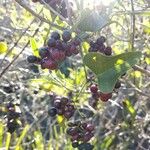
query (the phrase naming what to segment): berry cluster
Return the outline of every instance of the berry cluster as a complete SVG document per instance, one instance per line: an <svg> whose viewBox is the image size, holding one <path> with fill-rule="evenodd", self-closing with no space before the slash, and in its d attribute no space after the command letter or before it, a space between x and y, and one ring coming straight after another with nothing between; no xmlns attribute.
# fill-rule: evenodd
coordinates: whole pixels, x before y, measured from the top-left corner
<svg viewBox="0 0 150 150"><path fill-rule="evenodd" d="M62 41L60 35L58 32L53 32L47 42L47 46L43 47L39 49L39 54L41 58L39 58L35 56L31 55L32 56L28 56L27 60L30 64L31 63L41 64L41 68L44 69L48 69L53 70L58 69L61 64L66 58L67 57L72 56L70 55L75 55L79 53L78 47L80 44L80 43L79 39L75 38L76 39L71 40L71 33L67 30L65 30L62 35Z"/></svg>
<svg viewBox="0 0 150 150"><path fill-rule="evenodd" d="M54 10L60 13L63 17L67 18L68 16L67 12L67 8L65 0L42 0L44 1L40 0L32 0L32 2L37 3L35 2L40 2L42 5L43 1L53 8ZM73 16L73 12L72 5L73 5L70 1L69 6L69 8Z"/></svg>
<svg viewBox="0 0 150 150"><path fill-rule="evenodd" d="M89 105L93 107L95 109L96 109L99 99L104 102L106 102L110 99L112 98L112 93L103 93L98 90L98 86L96 84L92 84L90 87L90 92L92 93L92 97L89 98ZM121 87L121 82L119 81L118 80L115 86L115 89L117 89Z"/></svg>
<svg viewBox="0 0 150 150"><path fill-rule="evenodd" d="M77 121L73 123L73 122L68 123L69 128L67 128L67 131L66 131L69 136L71 137L72 145L74 148L79 147L83 147L84 144L83 143L86 143L91 140L91 139L94 135L94 128L95 128L93 124L86 122ZM91 146L90 144L91 149L93 148L92 144ZM89 144L85 144L87 146L89 146Z"/></svg>
<svg viewBox="0 0 150 150"><path fill-rule="evenodd" d="M99 52L109 56L110 55L112 54L112 48L107 46L107 48L104 43L105 43L106 39L104 36L100 36L96 41L97 42L91 41L90 44L89 52Z"/></svg>
<svg viewBox="0 0 150 150"><path fill-rule="evenodd" d="M17 112L15 108L15 105L11 102L10 102L6 105L7 117L7 126L8 132L12 134L17 128L19 125L17 121L17 120L20 116L20 112Z"/></svg>
<svg viewBox="0 0 150 150"><path fill-rule="evenodd" d="M75 108L73 104L72 105L72 100L71 100L66 97L57 97L57 96L54 98L53 107L48 110L48 114L52 117L56 116L57 114L59 115L63 115L66 119L70 119L73 115L75 111Z"/></svg>

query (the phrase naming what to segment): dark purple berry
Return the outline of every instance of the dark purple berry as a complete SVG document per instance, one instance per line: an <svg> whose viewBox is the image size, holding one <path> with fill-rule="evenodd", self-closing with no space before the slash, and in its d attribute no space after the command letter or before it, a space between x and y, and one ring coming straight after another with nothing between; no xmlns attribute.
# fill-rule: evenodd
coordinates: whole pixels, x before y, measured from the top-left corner
<svg viewBox="0 0 150 150"><path fill-rule="evenodd" d="M65 30L62 35L62 39L66 42L67 42L71 39L71 35L70 31L66 30Z"/></svg>
<svg viewBox="0 0 150 150"><path fill-rule="evenodd" d="M31 55L27 57L27 61L30 63L35 63L39 61L39 58L35 56Z"/></svg>
<svg viewBox="0 0 150 150"><path fill-rule="evenodd" d="M106 47L104 51L104 54L109 56L110 55L112 54L112 48L110 47Z"/></svg>
<svg viewBox="0 0 150 150"><path fill-rule="evenodd" d="M54 107L59 108L61 107L61 101L58 99L57 98L54 102Z"/></svg>
<svg viewBox="0 0 150 150"><path fill-rule="evenodd" d="M77 148L79 144L78 141L73 141L72 143L72 147L75 148Z"/></svg>
<svg viewBox="0 0 150 150"><path fill-rule="evenodd" d="M102 36L98 38L96 42L98 45L102 45L106 40L107 39L103 36Z"/></svg>
<svg viewBox="0 0 150 150"><path fill-rule="evenodd" d="M90 124L88 124L87 123L86 130L90 132L94 130L94 125Z"/></svg>
<svg viewBox="0 0 150 150"><path fill-rule="evenodd" d="M57 113L57 109L53 107L54 108L52 108L48 110L48 114L52 117L56 116Z"/></svg>
<svg viewBox="0 0 150 150"><path fill-rule="evenodd" d="M48 46L51 47L55 47L56 45L56 40L54 38L50 38L47 43Z"/></svg>
<svg viewBox="0 0 150 150"><path fill-rule="evenodd" d="M49 53L48 51L48 47L41 47L39 50L39 54L41 58L47 57Z"/></svg>
<svg viewBox="0 0 150 150"><path fill-rule="evenodd" d="M51 38L56 39L54 40L59 40L60 38L60 34L56 31L51 33Z"/></svg>
<svg viewBox="0 0 150 150"><path fill-rule="evenodd" d="M90 87L90 91L93 93L97 93L98 89L97 85L96 84L92 84Z"/></svg>

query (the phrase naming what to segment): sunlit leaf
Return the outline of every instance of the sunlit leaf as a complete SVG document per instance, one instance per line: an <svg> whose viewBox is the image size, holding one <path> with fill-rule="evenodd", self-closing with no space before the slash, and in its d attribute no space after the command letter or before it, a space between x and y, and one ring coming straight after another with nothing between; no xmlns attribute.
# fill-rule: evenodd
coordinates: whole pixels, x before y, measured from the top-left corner
<svg viewBox="0 0 150 150"><path fill-rule="evenodd" d="M14 150L19 150L20 149L20 145L22 141L27 133L30 127L29 125L26 125L23 130L18 140L16 145L16 149Z"/></svg>
<svg viewBox="0 0 150 150"><path fill-rule="evenodd" d="M5 42L0 42L0 54L5 53L8 49L7 43Z"/></svg>
<svg viewBox="0 0 150 150"><path fill-rule="evenodd" d="M127 99L123 101L123 105L124 107L132 117L134 119L136 115L136 112L131 102Z"/></svg>
<svg viewBox="0 0 150 150"><path fill-rule="evenodd" d="M124 53L119 55L113 56L106 56L102 54L94 52L92 52L85 55L84 60L85 65L87 65L96 75L98 80L98 84L101 91L101 92L106 93L112 92L115 85L119 77L128 71L132 66L136 64L141 56L141 53L139 52L132 52Z"/></svg>
<svg viewBox="0 0 150 150"><path fill-rule="evenodd" d="M63 123L63 122L65 118L61 115L57 115L57 121L59 124Z"/></svg>
<svg viewBox="0 0 150 150"><path fill-rule="evenodd" d="M4 126L3 124L0 120L0 147L2 147L3 141Z"/></svg>
<svg viewBox="0 0 150 150"><path fill-rule="evenodd" d="M113 142L115 138L115 135L107 135L104 139L101 145L101 149L108 149L111 145Z"/></svg>
<svg viewBox="0 0 150 150"><path fill-rule="evenodd" d="M34 38L30 38L30 43L33 53L33 55L39 57L39 53L37 44L35 39Z"/></svg>
<svg viewBox="0 0 150 150"><path fill-rule="evenodd" d="M6 140L6 147L5 145L6 150L9 150L10 143L11 139L11 135L8 131L7 133Z"/></svg>

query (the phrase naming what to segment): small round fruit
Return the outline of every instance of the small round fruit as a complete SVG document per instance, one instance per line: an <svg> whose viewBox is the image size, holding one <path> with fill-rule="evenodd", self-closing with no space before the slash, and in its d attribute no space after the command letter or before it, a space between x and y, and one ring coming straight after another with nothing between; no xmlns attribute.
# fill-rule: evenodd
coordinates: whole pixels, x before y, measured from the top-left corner
<svg viewBox="0 0 150 150"><path fill-rule="evenodd" d="M27 57L27 61L30 63L35 63L39 60L38 57L31 55Z"/></svg>
<svg viewBox="0 0 150 150"><path fill-rule="evenodd" d="M78 141L73 141L72 143L72 147L75 148L77 148L79 144Z"/></svg>
<svg viewBox="0 0 150 150"><path fill-rule="evenodd" d="M58 68L58 66L56 62L50 59L46 59L42 61L41 64L42 69L47 69L54 70Z"/></svg>
<svg viewBox="0 0 150 150"><path fill-rule="evenodd" d="M57 113L57 109L53 107L54 108L52 108L48 110L48 114L52 117L56 116Z"/></svg>
<svg viewBox="0 0 150 150"><path fill-rule="evenodd" d="M63 41L67 42L71 39L71 35L70 31L66 30L65 30L62 35L62 37Z"/></svg>
<svg viewBox="0 0 150 150"><path fill-rule="evenodd" d="M97 85L96 84L92 84L90 87L90 91L93 93L97 93L98 89Z"/></svg>
<svg viewBox="0 0 150 150"><path fill-rule="evenodd" d="M64 113L65 118L69 119L70 118L71 118L73 114L71 113L73 112L67 111L65 112Z"/></svg>
<svg viewBox="0 0 150 150"><path fill-rule="evenodd" d="M47 57L49 53L48 51L48 47L43 47L39 48L39 54L41 58Z"/></svg>
<svg viewBox="0 0 150 150"><path fill-rule="evenodd" d="M50 38L47 43L48 47L55 47L56 45L56 40L54 38Z"/></svg>
<svg viewBox="0 0 150 150"><path fill-rule="evenodd" d="M104 54L109 56L110 55L112 54L112 48L110 47L106 47L104 51Z"/></svg>
<svg viewBox="0 0 150 150"><path fill-rule="evenodd" d="M101 36L97 39L96 43L99 45L103 44L106 40L107 39L103 36Z"/></svg>
<svg viewBox="0 0 150 150"><path fill-rule="evenodd" d="M79 38L75 38L73 42L75 46L79 46L81 42Z"/></svg>
<svg viewBox="0 0 150 150"><path fill-rule="evenodd" d="M51 38L56 39L54 40L59 40L60 38L60 34L56 31L55 31L51 33Z"/></svg>
<svg viewBox="0 0 150 150"><path fill-rule="evenodd" d="M99 98L103 101L105 102L109 100L112 96L112 93L104 93L100 92L99 94Z"/></svg>
<svg viewBox="0 0 150 150"><path fill-rule="evenodd" d="M56 50L51 51L51 58L57 62L62 61L65 59L65 53L62 51L56 49Z"/></svg>
<svg viewBox="0 0 150 150"><path fill-rule="evenodd" d="M86 130L91 132L92 131L94 130L94 125L93 125L89 123L88 125L87 123Z"/></svg>
<svg viewBox="0 0 150 150"><path fill-rule="evenodd" d="M58 99L57 98L54 102L54 106L57 108L60 108L61 106L61 101Z"/></svg>

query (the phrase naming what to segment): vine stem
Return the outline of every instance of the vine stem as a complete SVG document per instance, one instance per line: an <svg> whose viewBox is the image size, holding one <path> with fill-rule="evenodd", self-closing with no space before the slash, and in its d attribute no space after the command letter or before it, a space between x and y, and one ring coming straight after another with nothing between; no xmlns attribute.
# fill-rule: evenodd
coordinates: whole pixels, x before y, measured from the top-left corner
<svg viewBox="0 0 150 150"><path fill-rule="evenodd" d="M135 30L135 19L134 8L134 4L133 0L131 0L131 7L132 11L131 18L131 27L132 31L131 38L131 48L133 52L134 49L134 44Z"/></svg>
<svg viewBox="0 0 150 150"><path fill-rule="evenodd" d="M41 16L34 11L30 8L21 0L15 0L17 3L29 12L34 16L36 17L43 22L47 23L48 24L61 30L64 30L65 28L58 25L54 23L53 23L46 19Z"/></svg>
<svg viewBox="0 0 150 150"><path fill-rule="evenodd" d="M144 69L137 65L136 65L132 68L139 71L147 75L148 76L150 76L150 71Z"/></svg>

